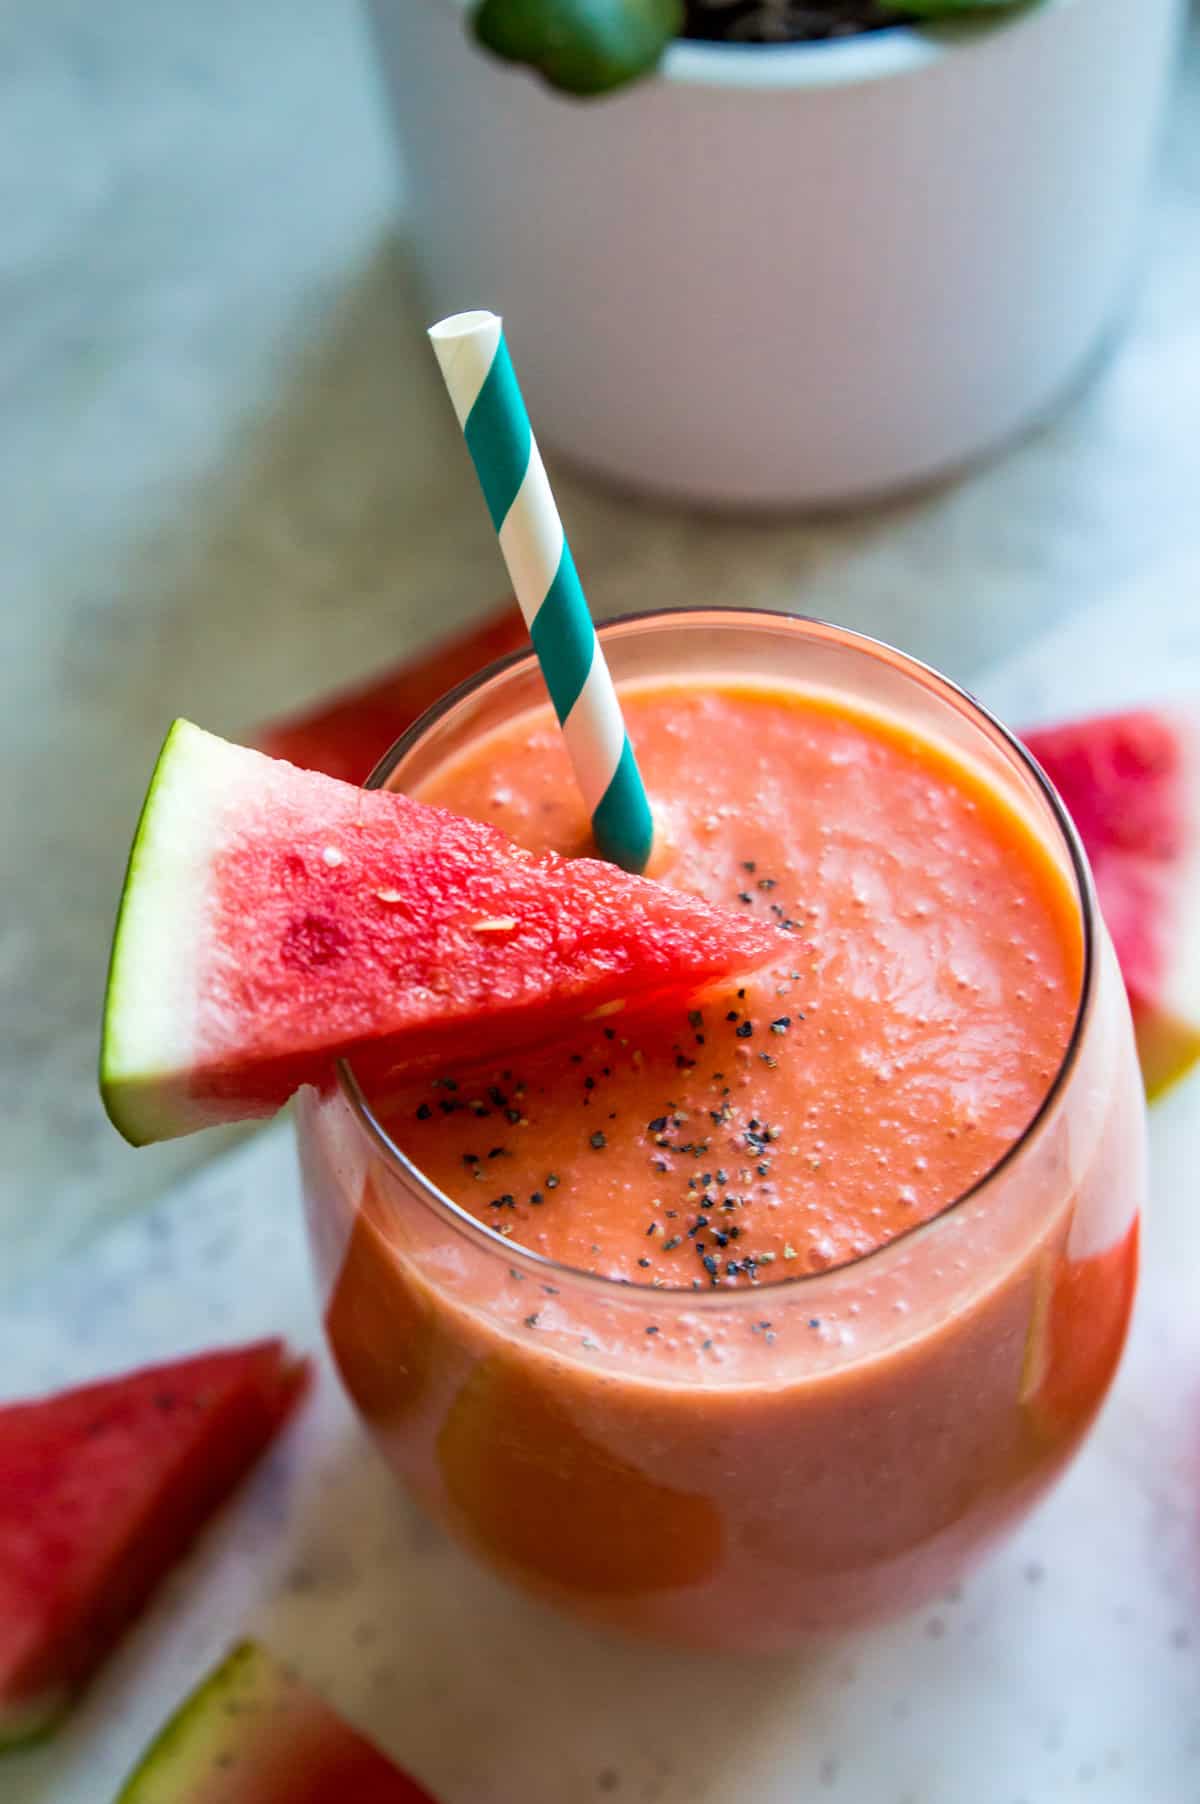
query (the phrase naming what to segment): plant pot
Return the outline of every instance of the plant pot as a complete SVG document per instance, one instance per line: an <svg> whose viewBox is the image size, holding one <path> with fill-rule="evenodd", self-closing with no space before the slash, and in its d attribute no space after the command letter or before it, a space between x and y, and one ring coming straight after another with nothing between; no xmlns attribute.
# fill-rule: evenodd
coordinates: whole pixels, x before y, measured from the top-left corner
<svg viewBox="0 0 1200 1804"><path fill-rule="evenodd" d="M1135 267L1138 221L1178 32L1179 0L1042 0L984 25L890 30L837 41L784 47L676 43L655 75L604 101L572 101L477 49L453 0L371 0L381 60L391 95L431 314L485 306L501 312L540 438L549 448L623 486L708 505L780 507L844 504L930 479L998 447L1045 412L1079 376L1122 303Z"/></svg>

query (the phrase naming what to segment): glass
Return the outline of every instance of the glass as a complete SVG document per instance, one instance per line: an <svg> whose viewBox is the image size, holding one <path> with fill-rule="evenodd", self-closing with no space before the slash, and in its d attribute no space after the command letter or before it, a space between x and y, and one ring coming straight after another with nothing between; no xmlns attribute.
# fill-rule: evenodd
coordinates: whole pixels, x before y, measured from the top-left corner
<svg viewBox="0 0 1200 1804"><path fill-rule="evenodd" d="M693 610L624 619L602 631L615 677L769 677L877 706L959 751L1025 816L1067 877L1077 898L1085 958L1079 1011L1062 1065L1032 1124L988 1176L931 1220L850 1264L750 1289L653 1291L658 1337L644 1333L647 1291L553 1264L503 1238L436 1191L389 1139L346 1068L332 1094L302 1093L297 1121L308 1214L328 1336L345 1385L388 1458L419 1502L476 1553L531 1591L602 1623L699 1648L766 1650L911 1606L948 1585L990 1540L1025 1513L1078 1446L1114 1375L1132 1303L1145 1176L1144 1109L1125 994L1077 838L1054 793L1021 746L955 685L893 649L820 622L740 610ZM481 732L545 701L534 659L523 653L455 690L393 747L369 783L411 789ZM725 1357L681 1379L671 1347L702 1335L718 1340Z"/></svg>

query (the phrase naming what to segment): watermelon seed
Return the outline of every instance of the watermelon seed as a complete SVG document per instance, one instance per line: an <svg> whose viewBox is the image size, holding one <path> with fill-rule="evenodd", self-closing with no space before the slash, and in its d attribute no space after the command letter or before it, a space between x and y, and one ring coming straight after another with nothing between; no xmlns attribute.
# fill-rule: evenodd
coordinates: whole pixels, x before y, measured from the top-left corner
<svg viewBox="0 0 1200 1804"><path fill-rule="evenodd" d="M345 862L345 856L336 846L328 845L323 848L322 857L324 863L331 868L339 866Z"/></svg>
<svg viewBox="0 0 1200 1804"><path fill-rule="evenodd" d="M401 892L393 889L379 889L374 892L377 899L386 904L397 904L402 902L404 898Z"/></svg>
<svg viewBox="0 0 1200 1804"><path fill-rule="evenodd" d="M481 920L471 924L471 930L478 933L509 932L517 928L518 922L516 918L511 916L503 916Z"/></svg>
<svg viewBox="0 0 1200 1804"><path fill-rule="evenodd" d="M582 1018L589 1022L603 1019L622 1011L626 1005L624 999L614 999L597 1006Z"/></svg>

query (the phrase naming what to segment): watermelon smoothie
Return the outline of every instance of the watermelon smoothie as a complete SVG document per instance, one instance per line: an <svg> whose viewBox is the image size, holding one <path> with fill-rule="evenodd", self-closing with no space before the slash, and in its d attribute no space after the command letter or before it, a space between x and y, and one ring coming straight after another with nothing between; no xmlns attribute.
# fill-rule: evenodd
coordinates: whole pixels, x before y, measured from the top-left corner
<svg viewBox="0 0 1200 1804"><path fill-rule="evenodd" d="M444 1074L365 1097L348 1071L332 1097L302 1096L299 1121L309 1212L331 1346L349 1392L413 1494L478 1554L532 1591L604 1623L695 1646L763 1650L909 1606L942 1587L1031 1503L1077 1447L1114 1374L1133 1298L1144 1173L1143 1109L1126 1002L1077 843L1058 802L1018 746L951 684L889 649L828 626L778 616L709 611L631 619L604 632L657 821L653 877L778 924L781 959L650 1022L619 1006L544 1051ZM523 657L461 689L402 741L375 779L494 822L532 849L586 850L587 826L533 662Z"/></svg>

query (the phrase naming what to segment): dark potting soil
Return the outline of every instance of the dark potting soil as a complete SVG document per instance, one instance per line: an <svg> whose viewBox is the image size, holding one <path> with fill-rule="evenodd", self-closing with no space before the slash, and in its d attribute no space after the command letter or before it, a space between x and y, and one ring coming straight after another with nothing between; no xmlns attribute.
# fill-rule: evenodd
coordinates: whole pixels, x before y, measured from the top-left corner
<svg viewBox="0 0 1200 1804"><path fill-rule="evenodd" d="M685 21L682 37L724 42L783 43L837 38L883 29L903 22L903 15L872 0L685 0Z"/></svg>

